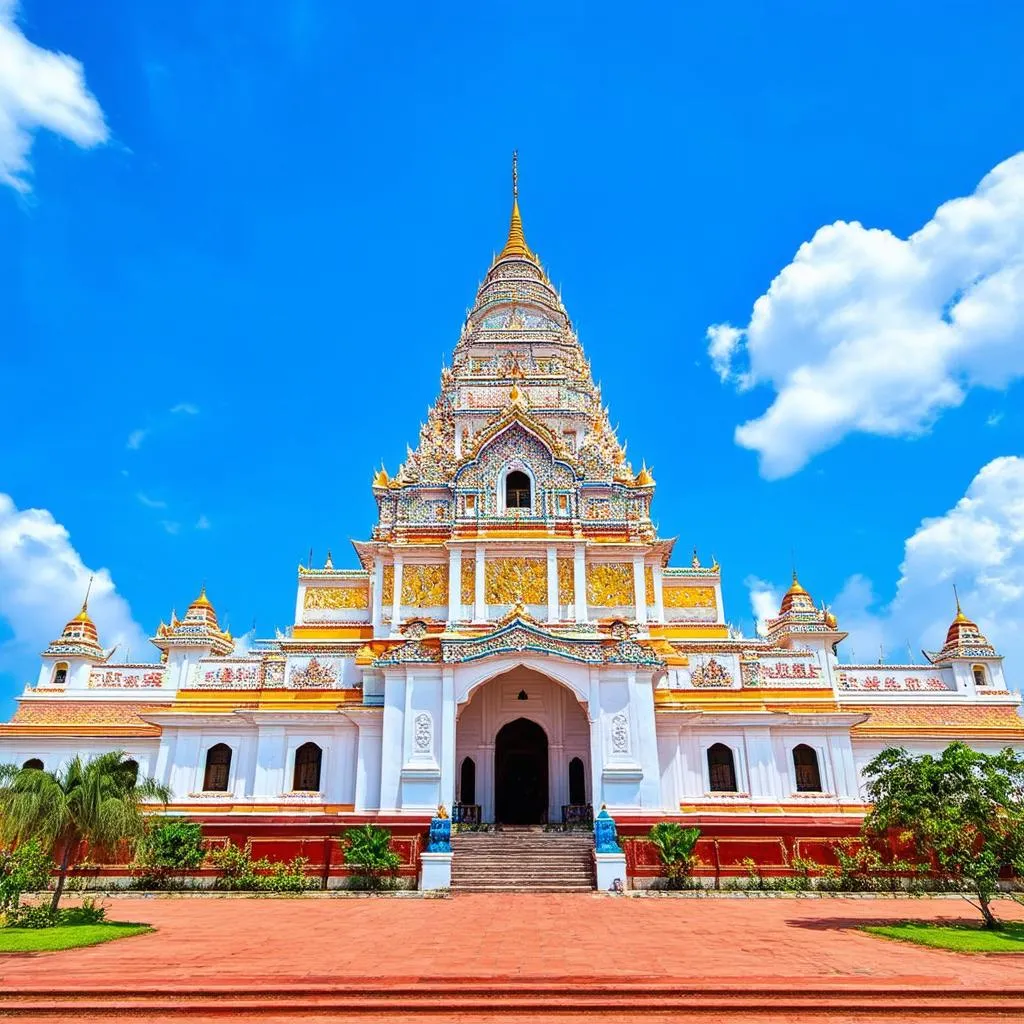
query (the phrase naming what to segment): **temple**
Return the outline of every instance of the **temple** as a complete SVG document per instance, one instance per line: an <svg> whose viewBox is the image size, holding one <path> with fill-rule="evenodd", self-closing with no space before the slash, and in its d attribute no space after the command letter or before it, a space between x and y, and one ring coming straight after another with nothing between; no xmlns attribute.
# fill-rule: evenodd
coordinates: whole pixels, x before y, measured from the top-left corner
<svg viewBox="0 0 1024 1024"><path fill-rule="evenodd" d="M85 605L43 653L38 678L21 694L13 720L0 727L0 761L56 767L70 755L120 748L174 792L169 811L201 819L210 834L240 837L310 856L333 878L337 863L315 845L351 823L378 820L392 827L413 872L429 820L441 805L458 821L532 824L586 821L604 804L624 835L643 833L655 819L698 823L715 841L718 869L749 855L769 865L827 836L849 833L865 810L861 768L886 745L936 752L958 738L987 751L1024 744L1024 725L998 653L958 605L943 646L918 664L845 664L836 653L845 636L831 611L817 604L795 576L764 636L744 637L726 624L719 565L691 553L673 565L674 540L658 537L651 516L656 483L650 467L632 465L614 429L569 315L525 233L514 182L509 234L481 283L418 439L392 473L382 466L371 478L378 518L368 539L353 542L353 566L298 567L293 626L239 654L204 588L182 616L160 623L151 639L160 656L149 663L112 663ZM651 865L630 861L630 877L640 880Z"/></svg>

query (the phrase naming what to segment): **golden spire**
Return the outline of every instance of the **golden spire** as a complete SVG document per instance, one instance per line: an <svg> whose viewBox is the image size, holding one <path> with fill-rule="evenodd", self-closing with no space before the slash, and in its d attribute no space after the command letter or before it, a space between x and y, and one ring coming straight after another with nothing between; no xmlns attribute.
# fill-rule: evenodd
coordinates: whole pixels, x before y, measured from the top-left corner
<svg viewBox="0 0 1024 1024"><path fill-rule="evenodd" d="M964 622L969 621L962 611L958 595L956 584L953 584L954 595L956 606L956 617L954 621L959 622Z"/></svg>
<svg viewBox="0 0 1024 1024"><path fill-rule="evenodd" d="M202 585L200 594L196 600L194 601L192 606L196 606L211 607L211 603L206 595L205 582Z"/></svg>
<svg viewBox="0 0 1024 1024"><path fill-rule="evenodd" d="M94 577L91 575L89 581L81 610L73 621L88 622L92 621L88 613L88 602Z"/></svg>
<svg viewBox="0 0 1024 1024"><path fill-rule="evenodd" d="M514 256L520 256L535 261L536 257L527 245L523 229L522 221L518 205L518 186L517 151L513 151L512 167L513 201L509 232L505 246L497 258L498 260Z"/></svg>

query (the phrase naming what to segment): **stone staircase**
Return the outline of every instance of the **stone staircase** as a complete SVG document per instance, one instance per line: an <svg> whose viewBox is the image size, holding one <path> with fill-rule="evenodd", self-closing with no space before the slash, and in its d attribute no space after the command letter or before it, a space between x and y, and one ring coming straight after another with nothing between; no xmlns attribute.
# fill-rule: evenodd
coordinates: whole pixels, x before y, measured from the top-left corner
<svg viewBox="0 0 1024 1024"><path fill-rule="evenodd" d="M539 828L506 828L492 832L464 832L452 836L452 889L458 891L592 891L595 887L593 860L594 841L591 832L546 832Z"/></svg>

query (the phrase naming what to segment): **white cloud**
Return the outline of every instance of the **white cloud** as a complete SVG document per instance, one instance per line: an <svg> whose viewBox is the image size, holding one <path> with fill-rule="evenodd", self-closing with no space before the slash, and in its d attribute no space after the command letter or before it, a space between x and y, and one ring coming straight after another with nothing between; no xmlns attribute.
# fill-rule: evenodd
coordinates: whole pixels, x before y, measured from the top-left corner
<svg viewBox="0 0 1024 1024"><path fill-rule="evenodd" d="M87 88L81 63L68 55L46 50L28 41L15 22L18 6L16 0L0 0L0 181L24 193L31 190L26 177L31 171L29 157L35 131L42 127L64 136L82 147L90 147L108 140L108 131L100 105Z"/></svg>
<svg viewBox="0 0 1024 1024"><path fill-rule="evenodd" d="M1024 670L1024 456L999 457L985 465L971 482L963 498L943 515L925 519L906 541L895 598L887 605L879 606L870 581L859 575L851 576L830 605L842 630L851 634L839 649L843 661L876 662L881 649L890 663L921 659L920 650L939 650L955 611L952 586L957 585L963 610L976 621L1006 660L1010 687L1022 686ZM746 580L756 616L777 613L780 588L753 577ZM813 592L813 578L801 580Z"/></svg>
<svg viewBox="0 0 1024 1024"><path fill-rule="evenodd" d="M765 635L767 631L766 620L777 615L784 590L754 576L748 576L743 583L748 589L755 620L757 635Z"/></svg>
<svg viewBox="0 0 1024 1024"><path fill-rule="evenodd" d="M754 304L750 321L743 329L721 323L708 328L708 351L717 374L743 391L759 383L775 390L774 400L762 415L736 427L735 442L759 453L762 476L775 479L795 473L813 457L855 432L887 436L914 436L926 431L944 409L959 405L970 387L1002 388L1024 373L1024 152L994 167L971 195L944 203L921 229L905 240L888 231L840 221L820 228Z"/></svg>
<svg viewBox="0 0 1024 1024"><path fill-rule="evenodd" d="M180 523L176 521L165 520L161 520L160 524L167 533L171 535L177 535L180 531Z"/></svg>
<svg viewBox="0 0 1024 1024"><path fill-rule="evenodd" d="M170 410L172 414L199 415L199 408L193 404L185 402L174 405Z"/></svg>
<svg viewBox="0 0 1024 1024"><path fill-rule="evenodd" d="M0 614L12 632L12 637L0 645L0 669L34 680L38 667L37 654L60 633L64 625L79 611L90 577L94 575L88 608L97 626L102 644L107 648L119 645L119 655L130 647L133 658L149 657L153 652L140 626L134 621L127 601L118 593L107 569L88 569L71 543L68 531L45 509L18 509L9 495L0 493Z"/></svg>
<svg viewBox="0 0 1024 1024"><path fill-rule="evenodd" d="M163 509L167 507L167 502L162 500L152 498L144 493L140 492L136 496L138 501L145 506L154 509Z"/></svg>
<svg viewBox="0 0 1024 1024"><path fill-rule="evenodd" d="M211 522L205 514L201 514L198 518L195 524L195 529L200 530L206 530L211 528Z"/></svg>
<svg viewBox="0 0 1024 1024"><path fill-rule="evenodd" d="M137 429L130 433L126 443L126 448L133 450L138 450L142 444L149 431L146 429Z"/></svg>
<svg viewBox="0 0 1024 1024"><path fill-rule="evenodd" d="M234 656L243 656L250 653L255 639L255 627L244 634L234 638L234 648L232 652Z"/></svg>

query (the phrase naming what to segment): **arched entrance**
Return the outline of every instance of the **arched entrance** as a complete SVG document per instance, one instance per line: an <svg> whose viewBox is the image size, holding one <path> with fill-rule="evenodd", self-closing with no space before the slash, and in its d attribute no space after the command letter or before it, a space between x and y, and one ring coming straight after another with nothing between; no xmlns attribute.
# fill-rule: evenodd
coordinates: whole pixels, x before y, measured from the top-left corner
<svg viewBox="0 0 1024 1024"><path fill-rule="evenodd" d="M543 823L546 819L548 806L548 740L545 732L537 723L525 718L518 718L508 723L499 730L495 739L495 816L498 823L526 825Z"/></svg>

